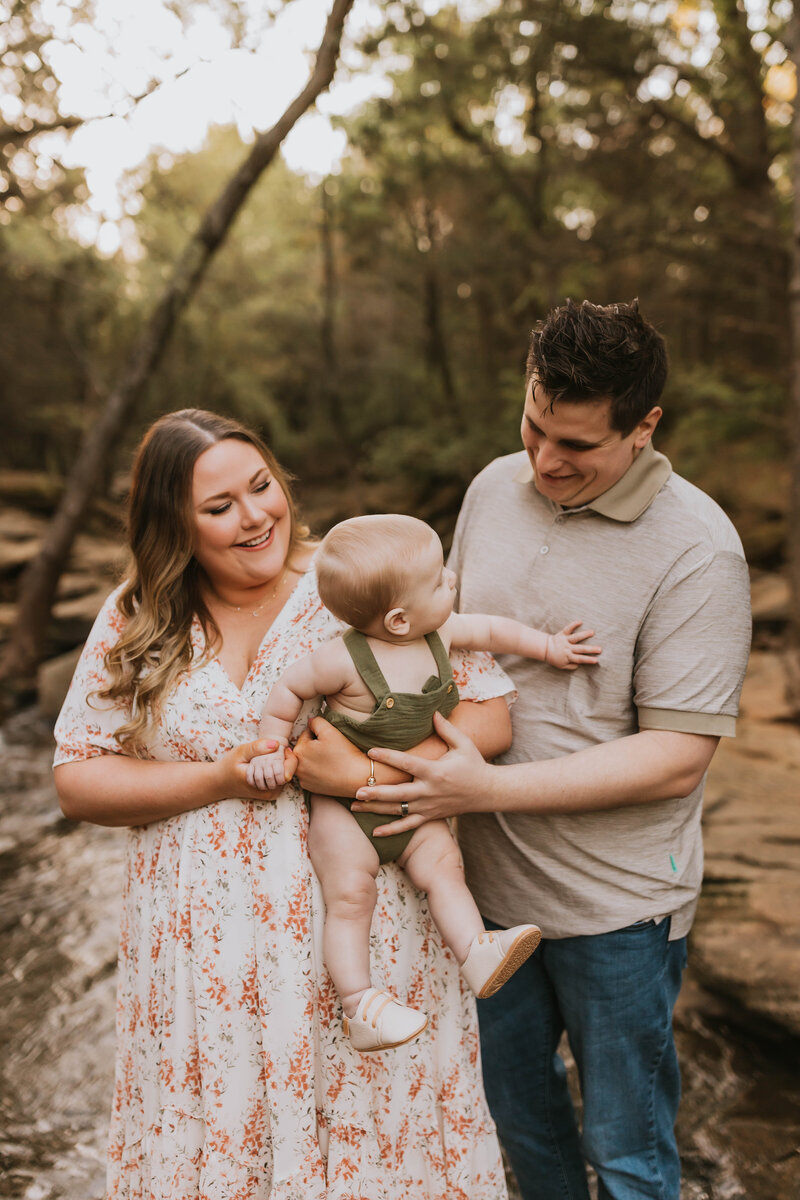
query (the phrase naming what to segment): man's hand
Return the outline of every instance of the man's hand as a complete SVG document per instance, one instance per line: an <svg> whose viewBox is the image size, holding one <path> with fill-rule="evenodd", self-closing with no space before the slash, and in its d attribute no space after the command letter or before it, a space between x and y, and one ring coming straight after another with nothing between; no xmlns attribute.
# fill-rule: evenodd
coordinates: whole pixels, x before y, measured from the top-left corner
<svg viewBox="0 0 800 1200"><path fill-rule="evenodd" d="M413 776L410 782L393 785L377 785L359 788L352 810L392 816L400 814L403 819L375 829L375 836L397 834L416 829L428 820L445 818L476 809L492 769L484 760L472 741L438 713L433 717L436 731L448 747L447 754L435 761L402 752L378 748L369 751L369 757Z"/></svg>
<svg viewBox="0 0 800 1200"><path fill-rule="evenodd" d="M564 670L575 670L578 666L596 664L603 648L595 645L586 646L581 643L594 636L594 630L581 630L582 621L577 620L570 623L557 633L547 636L545 660L548 664Z"/></svg>

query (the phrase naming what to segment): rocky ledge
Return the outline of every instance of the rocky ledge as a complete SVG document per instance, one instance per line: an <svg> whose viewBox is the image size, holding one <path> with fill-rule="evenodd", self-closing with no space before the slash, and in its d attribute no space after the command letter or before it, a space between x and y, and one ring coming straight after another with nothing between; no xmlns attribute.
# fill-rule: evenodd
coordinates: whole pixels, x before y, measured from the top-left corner
<svg viewBox="0 0 800 1200"><path fill-rule="evenodd" d="M765 1028L800 1037L800 727L791 721L785 698L784 662L778 653L753 651L742 698L742 712L737 739L723 739L711 766L706 792L704 824L706 850L705 883L692 938L692 959L695 972L708 989L723 995L746 1012L749 1025L759 1020Z"/></svg>

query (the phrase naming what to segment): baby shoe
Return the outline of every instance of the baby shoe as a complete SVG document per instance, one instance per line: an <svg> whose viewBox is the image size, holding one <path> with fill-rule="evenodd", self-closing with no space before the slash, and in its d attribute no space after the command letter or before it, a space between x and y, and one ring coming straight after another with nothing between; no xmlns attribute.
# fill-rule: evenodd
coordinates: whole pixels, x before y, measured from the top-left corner
<svg viewBox="0 0 800 1200"><path fill-rule="evenodd" d="M363 1053L384 1050L399 1046L417 1037L427 1025L427 1016L423 1013L400 1004L385 992L374 988L368 988L361 997L355 1014L351 1019L344 1015L343 1022L344 1031L354 1048Z"/></svg>
<svg viewBox="0 0 800 1200"><path fill-rule="evenodd" d="M462 973L473 992L478 998L486 998L496 993L522 964L536 949L541 939L541 930L534 924L524 924L504 930L485 931L472 940L467 958L461 967Z"/></svg>

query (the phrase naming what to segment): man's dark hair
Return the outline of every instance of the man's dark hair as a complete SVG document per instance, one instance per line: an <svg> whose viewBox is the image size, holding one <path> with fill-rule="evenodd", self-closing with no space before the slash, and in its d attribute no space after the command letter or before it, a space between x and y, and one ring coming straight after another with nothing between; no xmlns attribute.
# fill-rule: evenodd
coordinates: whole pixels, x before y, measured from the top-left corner
<svg viewBox="0 0 800 1200"><path fill-rule="evenodd" d="M566 304L552 310L532 332L527 362L527 382L533 377L546 394L551 406L557 402L583 402L611 398L610 426L626 437L658 402L666 380L668 365L664 340L657 330L639 314L638 302L600 306L584 301L579 305L568 300Z"/></svg>

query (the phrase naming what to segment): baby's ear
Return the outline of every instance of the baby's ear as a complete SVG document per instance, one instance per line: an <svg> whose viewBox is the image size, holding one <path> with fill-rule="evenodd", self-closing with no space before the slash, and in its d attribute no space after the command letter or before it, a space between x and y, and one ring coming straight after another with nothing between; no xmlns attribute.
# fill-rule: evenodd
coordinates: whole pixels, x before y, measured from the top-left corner
<svg viewBox="0 0 800 1200"><path fill-rule="evenodd" d="M407 615L404 609L399 607L391 610L384 616L383 625L387 632L393 636L405 636L409 631L410 627Z"/></svg>

